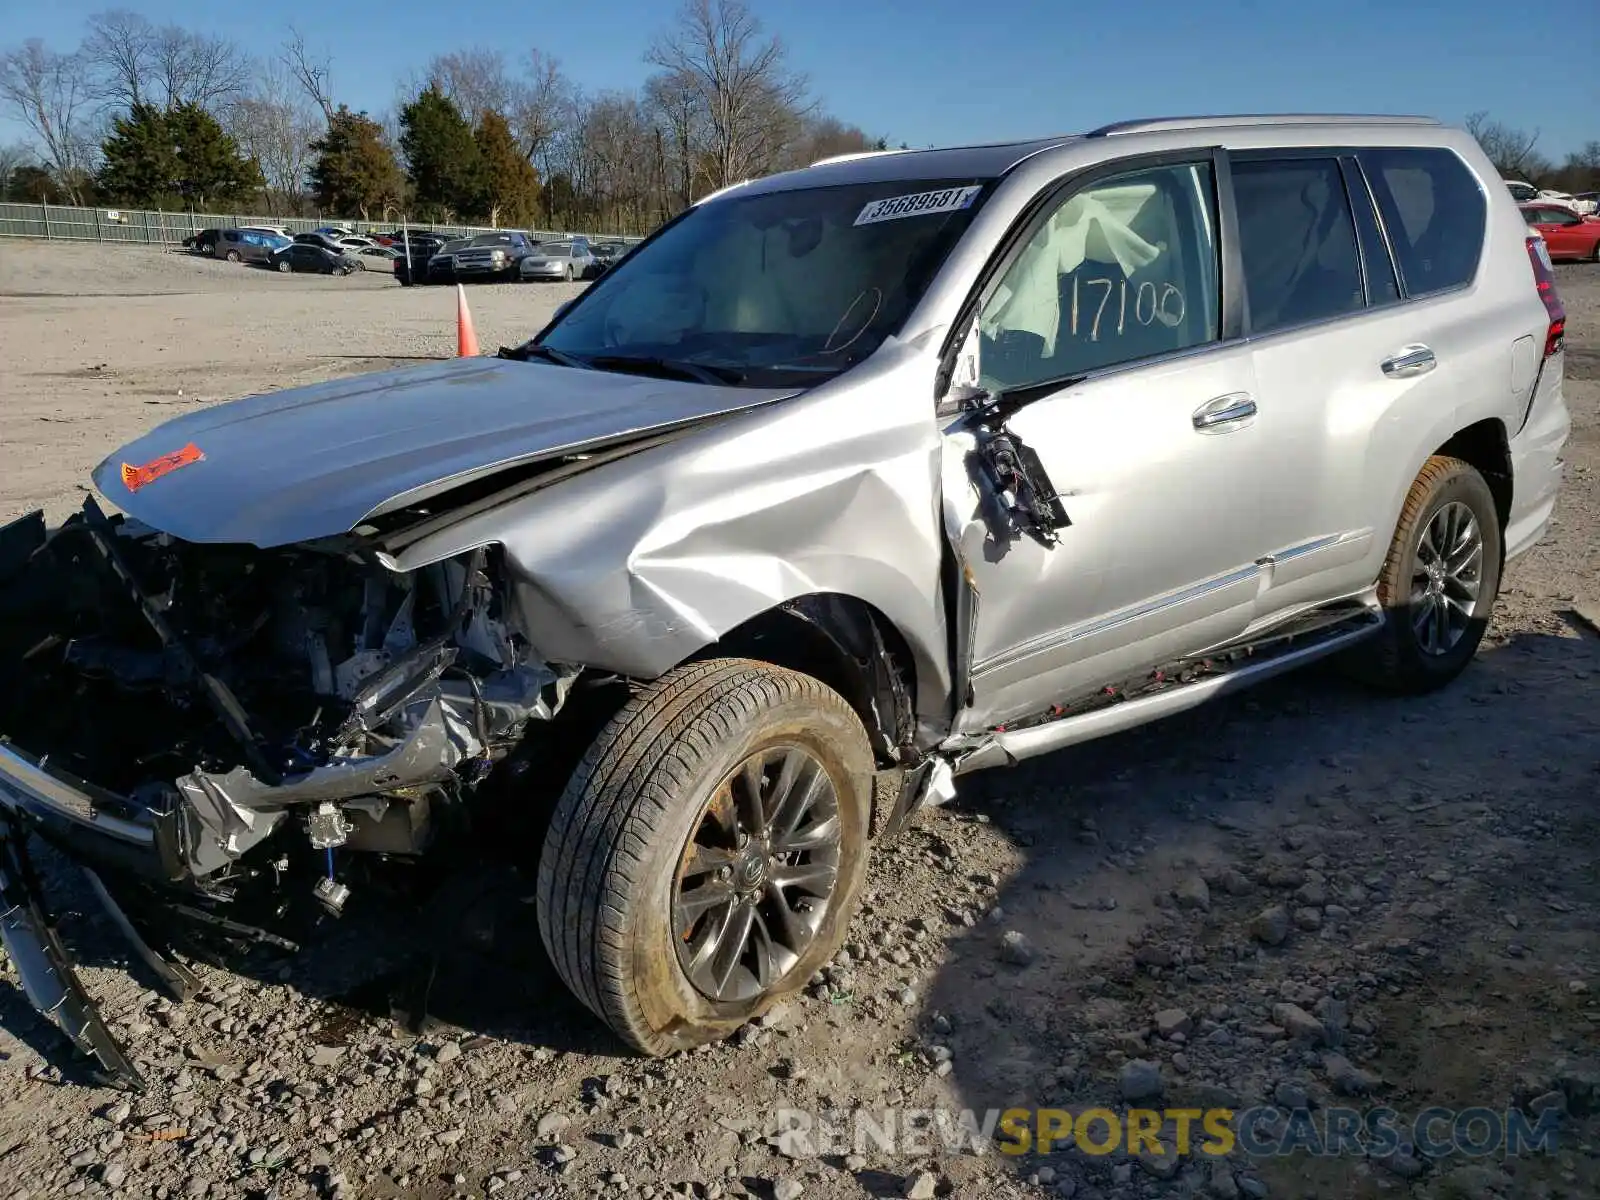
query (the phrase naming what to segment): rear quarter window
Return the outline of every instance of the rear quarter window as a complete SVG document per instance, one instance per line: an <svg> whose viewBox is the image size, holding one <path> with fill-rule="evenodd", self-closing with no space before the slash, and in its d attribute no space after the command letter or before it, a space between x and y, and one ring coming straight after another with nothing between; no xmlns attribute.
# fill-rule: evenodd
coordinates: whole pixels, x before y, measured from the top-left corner
<svg viewBox="0 0 1600 1200"><path fill-rule="evenodd" d="M1487 201L1477 181L1460 158L1449 150L1434 148L1382 148L1361 151L1359 158L1379 207L1408 297L1424 296L1466 285L1473 279L1481 255L1486 225Z"/></svg>

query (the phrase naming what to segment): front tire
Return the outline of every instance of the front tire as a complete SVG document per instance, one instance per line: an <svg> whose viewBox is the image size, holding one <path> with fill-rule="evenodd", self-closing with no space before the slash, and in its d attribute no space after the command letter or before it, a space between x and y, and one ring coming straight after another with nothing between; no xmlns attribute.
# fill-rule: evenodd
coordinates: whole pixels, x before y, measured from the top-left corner
<svg viewBox="0 0 1600 1200"><path fill-rule="evenodd" d="M226 255L227 262L236 264L242 262L241 254L236 250L229 250Z"/></svg>
<svg viewBox="0 0 1600 1200"><path fill-rule="evenodd" d="M865 872L873 783L873 756L860 719L838 694L809 676L748 660L726 659L695 663L669 673L625 705L592 745L557 803L538 870L538 918L545 947L566 985L622 1038L646 1055L662 1055L724 1037L807 983L837 950L857 905Z"/></svg>
<svg viewBox="0 0 1600 1200"><path fill-rule="evenodd" d="M1388 691L1412 695L1428 693L1455 679L1473 658L1485 632L1498 591L1502 566L1502 531L1494 497L1482 475L1468 463L1450 456L1431 456L1408 491L1376 592L1387 619L1379 637L1358 648L1350 664L1355 675Z"/></svg>
<svg viewBox="0 0 1600 1200"><path fill-rule="evenodd" d="M277 265L277 270L281 273L291 273L293 269L292 264L286 260L280 260Z"/></svg>

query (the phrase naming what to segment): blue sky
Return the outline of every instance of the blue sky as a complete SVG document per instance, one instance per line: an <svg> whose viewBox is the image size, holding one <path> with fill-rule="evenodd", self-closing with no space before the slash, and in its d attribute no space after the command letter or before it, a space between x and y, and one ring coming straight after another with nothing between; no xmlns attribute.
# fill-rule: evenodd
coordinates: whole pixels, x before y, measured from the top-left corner
<svg viewBox="0 0 1600 1200"><path fill-rule="evenodd" d="M891 5L863 0L749 1L768 29L780 34L829 111L874 133L919 146L1070 132L1133 116L1240 111L1418 112L1454 122L1481 108L1512 125L1542 131L1538 149L1555 158L1600 135L1600 2L1583 0L1532 9L1498 0L1188 0L1149 0L1086 6L1055 0L922 0ZM271 51L291 20L334 52L338 99L376 112L392 104L395 77L422 64L433 51L490 42L514 51L533 44L560 59L569 76L589 89L632 88L646 73L640 59L652 33L670 23L677 0L616 0L543 6L497 0L458 0L445 6L414 0L362 0L231 6L199 0L121 0L152 20L256 41L256 52ZM0 44L37 35L59 50L76 46L88 15L118 5L117 0L56 0L46 5L0 0ZM16 138L20 127L0 121L0 141ZM436 46L419 33L439 30Z"/></svg>

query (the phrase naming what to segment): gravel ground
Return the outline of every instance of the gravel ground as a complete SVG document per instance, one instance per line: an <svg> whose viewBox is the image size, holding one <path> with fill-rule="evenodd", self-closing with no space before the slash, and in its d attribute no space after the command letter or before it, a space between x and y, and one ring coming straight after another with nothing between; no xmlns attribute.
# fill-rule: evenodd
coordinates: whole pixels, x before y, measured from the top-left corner
<svg viewBox="0 0 1600 1200"><path fill-rule="evenodd" d="M32 1016L9 969L0 979L0 1180L15 1196L528 1196L836 1198L870 1196L1254 1197L1475 1199L1600 1196L1600 937L1595 800L1600 791L1600 639L1574 612L1600 610L1600 268L1559 269L1568 318L1569 481L1550 537L1511 570L1480 660L1455 686L1425 700L1380 700L1324 672L1309 672L1140 731L964 781L960 796L878 856L852 942L805 996L729 1043L657 1063L626 1057L553 979L514 877L474 880L430 940L446 948L420 1036L407 1032L420 936L412 923L385 911L354 914L299 960L200 968L207 992L177 1007L127 975L124 949L57 861L46 865L86 982L153 1082L134 1099L63 1074L52 1031ZM291 278L159 253L0 244L0 342L8 350L0 457L0 515L75 505L89 468L129 436L187 406L452 351L452 291L398 288L391 280ZM1173 1155L1024 1155L882 1152L809 1157L769 1138L777 1109L1081 1107L1123 1103L1323 1110L1332 1105L1558 1110L1566 1115L1554 1154L1430 1157L1422 1146L1383 1155L1177 1161ZM570 288L505 285L468 291L485 347L532 332Z"/></svg>

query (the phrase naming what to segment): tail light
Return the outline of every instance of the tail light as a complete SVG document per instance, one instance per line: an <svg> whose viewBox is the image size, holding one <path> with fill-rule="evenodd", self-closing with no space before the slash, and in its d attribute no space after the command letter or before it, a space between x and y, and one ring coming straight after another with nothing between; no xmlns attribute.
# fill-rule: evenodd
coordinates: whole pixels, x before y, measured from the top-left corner
<svg viewBox="0 0 1600 1200"><path fill-rule="evenodd" d="M1565 310L1555 285L1555 280L1547 246L1542 238L1528 236L1526 243L1538 291L1549 318L1544 355L1548 358L1561 351L1564 344Z"/></svg>

